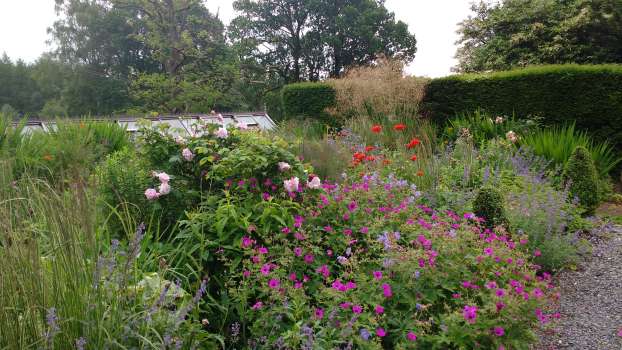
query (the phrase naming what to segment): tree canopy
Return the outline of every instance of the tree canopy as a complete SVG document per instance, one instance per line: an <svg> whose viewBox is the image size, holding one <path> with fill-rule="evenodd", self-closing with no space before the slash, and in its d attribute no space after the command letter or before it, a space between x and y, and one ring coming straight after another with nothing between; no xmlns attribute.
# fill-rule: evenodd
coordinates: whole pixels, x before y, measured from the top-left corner
<svg viewBox="0 0 622 350"><path fill-rule="evenodd" d="M388 57L397 57L406 61L412 61L416 52L416 40L404 22L396 21L393 13L388 11L382 0L236 0L233 7L242 14L232 21L231 36L234 41L247 49L247 56L255 58L280 78L288 82L294 82L304 80L317 80L327 77L338 77L348 66L370 64L380 52Z"/></svg>
<svg viewBox="0 0 622 350"><path fill-rule="evenodd" d="M472 4L473 15L460 23L457 56L459 63L455 70L459 72L473 72L491 70L501 70L537 64L583 63L587 64L622 63L622 1L618 0L504 0L500 2L481 2Z"/></svg>

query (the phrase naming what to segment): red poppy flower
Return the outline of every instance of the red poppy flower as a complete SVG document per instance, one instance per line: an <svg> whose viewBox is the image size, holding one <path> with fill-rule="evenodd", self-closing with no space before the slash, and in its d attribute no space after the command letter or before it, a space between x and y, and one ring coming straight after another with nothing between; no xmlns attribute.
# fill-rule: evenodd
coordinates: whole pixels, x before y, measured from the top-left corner
<svg viewBox="0 0 622 350"><path fill-rule="evenodd" d="M416 161L418 159L417 155L412 155L410 159L413 161Z"/></svg>
<svg viewBox="0 0 622 350"><path fill-rule="evenodd" d="M361 161L367 156L363 153L357 152L358 153L354 153L353 158L356 160Z"/></svg>
<svg viewBox="0 0 622 350"><path fill-rule="evenodd" d="M369 161L374 161L375 159L376 158L372 155L370 155L366 157L366 160Z"/></svg>
<svg viewBox="0 0 622 350"><path fill-rule="evenodd" d="M406 146L408 149L412 149L413 148L420 144L422 142L419 139L415 138L411 140Z"/></svg>
<svg viewBox="0 0 622 350"><path fill-rule="evenodd" d="M376 148L373 146L366 146L365 149L366 152L370 152L374 150Z"/></svg>
<svg viewBox="0 0 622 350"><path fill-rule="evenodd" d="M380 125L373 125L371 129L372 132L376 133L380 133L382 130L382 126Z"/></svg>
<svg viewBox="0 0 622 350"><path fill-rule="evenodd" d="M394 130L398 131L402 131L406 129L406 125L405 125L401 123L399 124L394 125Z"/></svg>

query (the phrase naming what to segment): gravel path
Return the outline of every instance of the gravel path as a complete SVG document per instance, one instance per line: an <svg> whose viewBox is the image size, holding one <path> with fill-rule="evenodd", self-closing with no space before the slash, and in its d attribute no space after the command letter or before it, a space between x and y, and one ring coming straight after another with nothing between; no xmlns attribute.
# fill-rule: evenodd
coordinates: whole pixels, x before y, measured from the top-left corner
<svg viewBox="0 0 622 350"><path fill-rule="evenodd" d="M535 348L542 350L570 349L575 350L622 350L622 337L617 334L622 326L622 226L609 226L596 232L591 239L593 244L593 252L592 257L582 264L577 271L565 271L556 276L556 284L560 289L561 297L559 301L558 310L562 317L553 329L546 331L541 338L541 343Z"/></svg>

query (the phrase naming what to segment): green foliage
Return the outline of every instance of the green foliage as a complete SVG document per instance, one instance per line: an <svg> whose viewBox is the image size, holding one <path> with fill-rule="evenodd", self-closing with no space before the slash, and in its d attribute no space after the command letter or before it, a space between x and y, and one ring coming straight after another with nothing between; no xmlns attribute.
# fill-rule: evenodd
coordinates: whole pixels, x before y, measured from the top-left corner
<svg viewBox="0 0 622 350"><path fill-rule="evenodd" d="M263 102L264 102L266 113L276 122L280 122L278 121L284 120L284 116L282 100L281 95L281 89L275 91L271 91L265 94Z"/></svg>
<svg viewBox="0 0 622 350"><path fill-rule="evenodd" d="M146 200L144 192L151 184L151 171L148 163L137 154L134 149L129 147L111 154L97 167L95 174L99 191L100 209L109 231L115 237L127 232L123 226L127 221L149 222L153 209Z"/></svg>
<svg viewBox="0 0 622 350"><path fill-rule="evenodd" d="M556 165L564 167L570 158L573 151L580 146L586 148L589 152L596 166L600 178L606 178L611 171L622 161L622 157L617 157L616 152L606 139L601 142L596 142L585 132L576 130L573 123L565 126L554 126L540 129L521 135L521 143L529 148L536 154L544 157Z"/></svg>
<svg viewBox="0 0 622 350"><path fill-rule="evenodd" d="M15 146L15 157L16 163L14 171L18 177L22 174L34 177L48 179L50 183L63 186L79 179L86 180L91 172L106 155L122 149L130 145L129 137L125 130L116 123L106 122L80 122L64 120L57 120L53 129L48 132L38 130L23 136Z"/></svg>
<svg viewBox="0 0 622 350"><path fill-rule="evenodd" d="M574 198L578 198L580 205L586 209L587 213L593 213L600 201L598 194L598 174L590 153L586 148L578 145L574 150L565 167L563 177L565 182L569 187L570 195Z"/></svg>
<svg viewBox="0 0 622 350"><path fill-rule="evenodd" d="M91 349L115 348L120 344L143 349L160 349L166 346L166 335L186 344L199 344L206 349L216 349L218 336L208 334L198 322L188 322L181 314L189 307L196 307L188 292L163 278L164 272L143 274L142 266L154 265L147 253L147 243L154 232L139 228L133 233L135 226L128 222L127 232L130 242L109 241L101 235L97 223L98 211L90 190L77 182L66 191L58 191L42 181L26 178L13 181L9 162L4 159L0 162L0 196L4 199L0 205L0 217L4 218L3 233L0 238L0 304L7 307L0 308L0 348L27 349L31 348L60 349L80 348Z"/></svg>
<svg viewBox="0 0 622 350"><path fill-rule="evenodd" d="M22 139L22 133L24 125L23 121L14 126L12 116L4 114L0 111L0 154L7 152L10 154L15 152L17 146L21 143Z"/></svg>
<svg viewBox="0 0 622 350"><path fill-rule="evenodd" d="M474 14L460 24L459 32L461 36L457 53L459 71L466 72L507 69L537 64L576 63L587 64L614 63L622 63L622 28L619 24L622 20L622 4L617 0L571 0L567 1L531 0L507 0L500 2L479 2L472 5Z"/></svg>
<svg viewBox="0 0 622 350"><path fill-rule="evenodd" d="M492 115L515 115L520 118L541 117L544 125L575 123L579 129L588 131L594 138L602 140L607 139L618 148L622 146L622 96L619 87L622 83L622 67L613 65L587 66L573 65L558 65L537 67L486 74L472 74L458 75L431 80L423 103L425 112L440 123L460 113L481 109Z"/></svg>
<svg viewBox="0 0 622 350"><path fill-rule="evenodd" d="M292 118L309 117L323 119L327 119L325 109L334 106L336 99L336 93L333 87L328 84L322 83L298 83L284 86L282 90L282 99L284 116L287 118Z"/></svg>
<svg viewBox="0 0 622 350"><path fill-rule="evenodd" d="M408 27L403 21L396 21L394 13L388 11L383 2L368 0L349 0L336 2L331 0L289 0L267 1L238 0L233 2L234 9L241 14L231 22L230 35L238 45L244 48L243 55L253 57L267 69L270 75L287 83L305 80L317 81L323 76L339 77L348 66L370 64L379 53L409 61L413 59L416 51L416 37L408 31Z"/></svg>
<svg viewBox="0 0 622 350"><path fill-rule="evenodd" d="M201 84L198 82L182 80L162 74L157 73L155 74L142 74L132 82L130 89L130 93L134 101L143 108L144 111L153 111L163 113L179 113L184 112L207 113L214 109L217 101L222 97L221 93L208 84Z"/></svg>
<svg viewBox="0 0 622 350"><path fill-rule="evenodd" d="M493 228L499 226L507 226L508 221L507 220L505 206L505 200L501 192L497 189L493 187L483 187L479 189L473 203L473 210L476 215L484 219L486 227Z"/></svg>
<svg viewBox="0 0 622 350"><path fill-rule="evenodd" d="M537 122L532 120L519 120L515 117L501 116L493 116L479 109L471 113L464 113L449 120L444 129L444 138L450 141L454 141L462 135L471 137L476 145L482 145L487 141L496 138L507 138L509 132L513 132L518 138L537 126Z"/></svg>

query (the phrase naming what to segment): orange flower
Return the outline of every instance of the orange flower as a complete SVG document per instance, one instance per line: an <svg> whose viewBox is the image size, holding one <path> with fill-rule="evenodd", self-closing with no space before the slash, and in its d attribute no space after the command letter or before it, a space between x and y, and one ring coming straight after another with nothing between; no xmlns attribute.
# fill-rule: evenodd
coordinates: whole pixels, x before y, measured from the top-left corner
<svg viewBox="0 0 622 350"><path fill-rule="evenodd" d="M384 165L387 165L391 163L392 162L388 159L384 159L383 162Z"/></svg>
<svg viewBox="0 0 622 350"><path fill-rule="evenodd" d="M406 129L406 125L405 125L401 123L399 124L394 125L394 130L398 131L402 131Z"/></svg>
<svg viewBox="0 0 622 350"><path fill-rule="evenodd" d="M417 161L418 159L417 155L412 155L410 159L413 161Z"/></svg>
<svg viewBox="0 0 622 350"><path fill-rule="evenodd" d="M420 144L422 142L419 139L415 138L411 140L406 146L408 149L412 149L413 148Z"/></svg>
<svg viewBox="0 0 622 350"><path fill-rule="evenodd" d="M366 146L365 149L366 152L370 152L374 150L376 148L373 146Z"/></svg>
<svg viewBox="0 0 622 350"><path fill-rule="evenodd" d="M51 161L53 158L53 156L49 154L47 154L43 156L43 159L47 161Z"/></svg>
<svg viewBox="0 0 622 350"><path fill-rule="evenodd" d="M382 126L380 125L373 125L371 129L372 132L376 133L380 133L382 130Z"/></svg>
<svg viewBox="0 0 622 350"><path fill-rule="evenodd" d="M419 170L419 172L418 170L416 174L419 178L420 177L424 176L424 174L423 170Z"/></svg>

